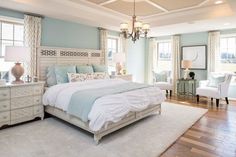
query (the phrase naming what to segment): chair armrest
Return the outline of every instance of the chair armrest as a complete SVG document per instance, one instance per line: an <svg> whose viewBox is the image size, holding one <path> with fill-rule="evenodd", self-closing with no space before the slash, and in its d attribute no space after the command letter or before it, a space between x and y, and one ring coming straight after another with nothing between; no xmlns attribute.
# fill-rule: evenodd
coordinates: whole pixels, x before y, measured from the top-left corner
<svg viewBox="0 0 236 157"><path fill-rule="evenodd" d="M203 87L208 85L207 84L209 83L209 80L203 80L199 81L199 87Z"/></svg>
<svg viewBox="0 0 236 157"><path fill-rule="evenodd" d="M167 80L168 83L172 84L172 78L170 77L168 77Z"/></svg>
<svg viewBox="0 0 236 157"><path fill-rule="evenodd" d="M231 85L227 82L221 82L223 83L219 83L218 87L218 91L220 92L221 97L228 97L228 93L229 85Z"/></svg>

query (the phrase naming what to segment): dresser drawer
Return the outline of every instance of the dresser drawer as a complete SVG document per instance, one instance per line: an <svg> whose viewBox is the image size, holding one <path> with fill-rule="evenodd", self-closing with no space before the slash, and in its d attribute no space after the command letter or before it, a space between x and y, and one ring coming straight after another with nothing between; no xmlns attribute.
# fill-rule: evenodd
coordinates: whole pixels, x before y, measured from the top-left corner
<svg viewBox="0 0 236 157"><path fill-rule="evenodd" d="M43 107L43 105L36 105L38 106L34 106L34 115L42 114L44 112Z"/></svg>
<svg viewBox="0 0 236 157"><path fill-rule="evenodd" d="M34 97L32 96L30 97L15 98L11 99L11 109L23 108L24 107L33 106L34 104Z"/></svg>
<svg viewBox="0 0 236 157"><path fill-rule="evenodd" d="M34 90L33 86L21 86L17 87L12 87L11 90L11 96L12 98L16 97L20 97L33 95Z"/></svg>
<svg viewBox="0 0 236 157"><path fill-rule="evenodd" d="M11 121L10 120L10 112L3 112L1 113L0 114L0 123L3 122Z"/></svg>
<svg viewBox="0 0 236 157"><path fill-rule="evenodd" d="M10 100L4 100L6 101L3 100L1 101L0 102L0 113L2 111L6 111L10 110Z"/></svg>
<svg viewBox="0 0 236 157"><path fill-rule="evenodd" d="M41 105L42 103L42 97L40 96L34 96L34 98L33 96L34 100L33 104L36 105Z"/></svg>
<svg viewBox="0 0 236 157"><path fill-rule="evenodd" d="M1 88L0 91L0 100L9 99L10 97L10 92L9 88Z"/></svg>
<svg viewBox="0 0 236 157"><path fill-rule="evenodd" d="M29 107L27 108L26 108L14 110L11 111L11 120L21 119L27 117L33 117L33 107Z"/></svg>
<svg viewBox="0 0 236 157"><path fill-rule="evenodd" d="M35 86L33 86L33 91L34 95L41 95L43 92L43 86L39 85Z"/></svg>

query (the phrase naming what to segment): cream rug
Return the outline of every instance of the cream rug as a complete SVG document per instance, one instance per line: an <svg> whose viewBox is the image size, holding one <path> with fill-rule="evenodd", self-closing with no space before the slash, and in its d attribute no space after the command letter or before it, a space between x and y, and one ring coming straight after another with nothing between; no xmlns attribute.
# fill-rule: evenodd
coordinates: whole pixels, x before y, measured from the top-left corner
<svg viewBox="0 0 236 157"><path fill-rule="evenodd" d="M49 118L42 121L37 121L6 129L0 130L0 157L157 157L162 153L202 116L208 111L203 109L167 103L165 102L162 106L162 116L152 116L138 122L116 132L103 138L98 146L94 144L92 135L78 128L54 118Z"/></svg>

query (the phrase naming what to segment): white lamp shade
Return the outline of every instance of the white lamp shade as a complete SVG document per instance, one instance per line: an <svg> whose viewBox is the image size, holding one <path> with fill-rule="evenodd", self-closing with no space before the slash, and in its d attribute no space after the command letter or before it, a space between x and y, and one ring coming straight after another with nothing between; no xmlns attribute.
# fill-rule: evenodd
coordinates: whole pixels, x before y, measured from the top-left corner
<svg viewBox="0 0 236 157"><path fill-rule="evenodd" d="M26 47L18 46L6 46L5 53L5 61L12 62L25 62L30 60L30 49Z"/></svg>
<svg viewBox="0 0 236 157"><path fill-rule="evenodd" d="M143 24L141 23L143 22L137 21L134 23L134 27L137 28L142 28Z"/></svg>
<svg viewBox="0 0 236 157"><path fill-rule="evenodd" d="M114 53L114 58L113 58L116 63L121 63L125 62L125 54L123 53L116 53L115 55Z"/></svg>
<svg viewBox="0 0 236 157"><path fill-rule="evenodd" d="M188 69L192 67L192 61L190 60L182 60L181 65L182 68Z"/></svg>
<svg viewBox="0 0 236 157"><path fill-rule="evenodd" d="M143 25L142 29L145 30L149 30L150 29L150 25L148 24L143 24Z"/></svg>
<svg viewBox="0 0 236 157"><path fill-rule="evenodd" d="M120 29L123 30L127 30L128 28L128 23L121 23L120 25Z"/></svg>

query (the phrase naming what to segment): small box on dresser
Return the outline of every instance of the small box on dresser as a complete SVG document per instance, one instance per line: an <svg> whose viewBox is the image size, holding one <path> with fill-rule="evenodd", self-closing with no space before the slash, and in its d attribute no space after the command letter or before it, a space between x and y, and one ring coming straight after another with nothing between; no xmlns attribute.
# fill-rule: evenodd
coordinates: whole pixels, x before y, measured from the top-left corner
<svg viewBox="0 0 236 157"><path fill-rule="evenodd" d="M133 78L132 74L127 74L123 75L111 75L111 78L118 78L128 81L132 81L133 80L132 76Z"/></svg>
<svg viewBox="0 0 236 157"><path fill-rule="evenodd" d="M4 125L11 125L31 120L39 116L42 120L44 116L44 111L42 103L42 97L44 85L44 82L35 82L35 83L13 84L0 85L0 128Z"/></svg>

